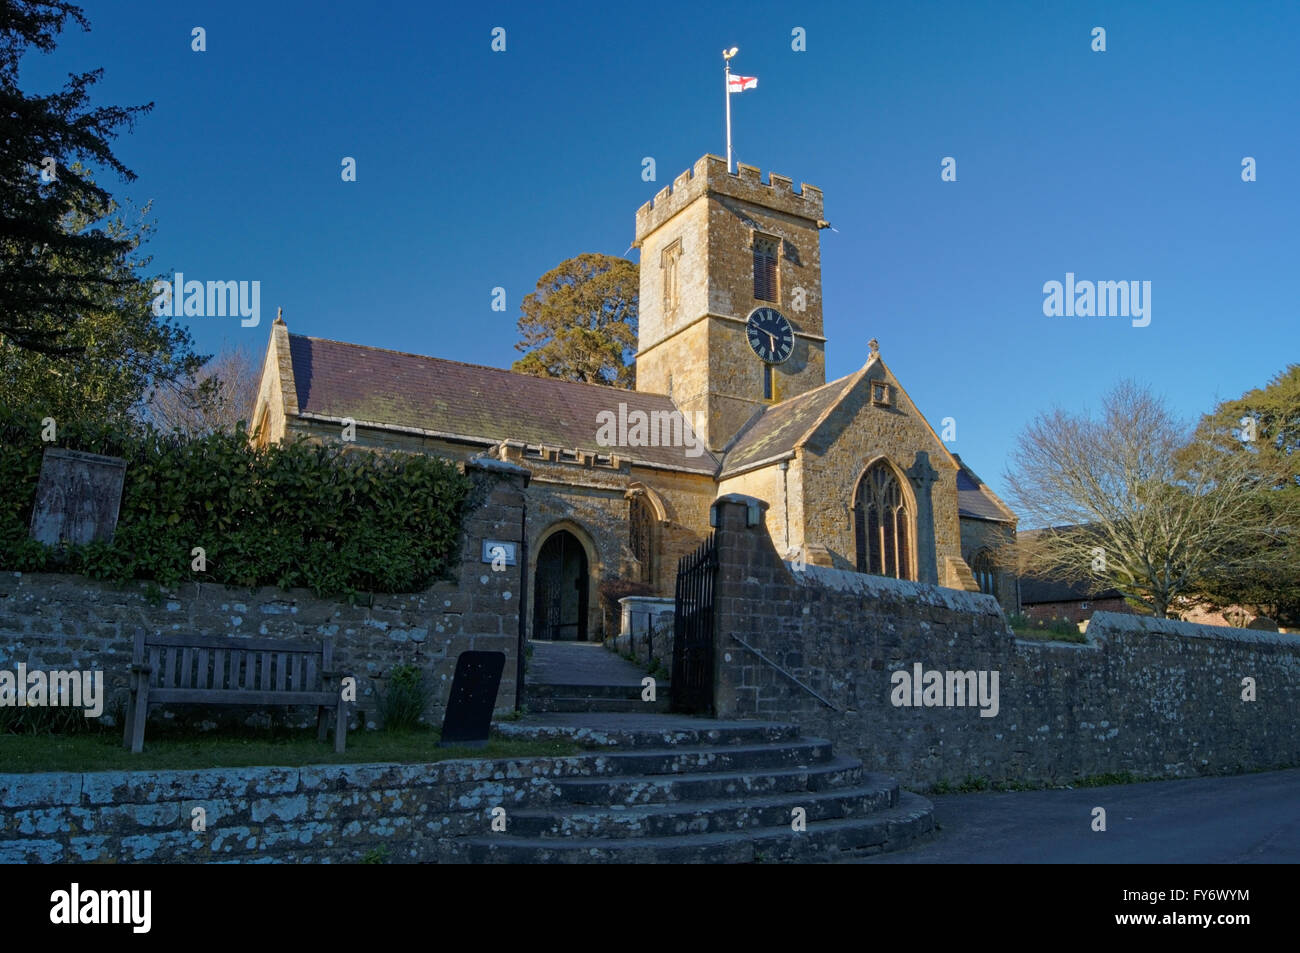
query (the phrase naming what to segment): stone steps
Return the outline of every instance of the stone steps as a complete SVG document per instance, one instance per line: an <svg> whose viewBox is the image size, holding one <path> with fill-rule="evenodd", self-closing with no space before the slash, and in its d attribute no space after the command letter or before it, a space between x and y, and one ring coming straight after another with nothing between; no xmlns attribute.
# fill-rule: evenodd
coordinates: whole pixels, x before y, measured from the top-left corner
<svg viewBox="0 0 1300 953"><path fill-rule="evenodd" d="M796 724L752 721L726 721L682 716L672 719L635 717L627 715L589 714L531 714L526 723L500 722L493 727L507 737L546 738L567 738L606 746L655 748L667 745L710 745L717 746L787 741L799 738L799 728Z"/></svg>
<svg viewBox="0 0 1300 953"><path fill-rule="evenodd" d="M711 800L752 795L827 790L833 787L859 783L863 772L861 761L848 758L835 758L823 764L752 772L734 771L657 776L653 775L606 778L565 778L554 782L564 801L574 804L595 805L633 805L695 800Z"/></svg>
<svg viewBox="0 0 1300 953"><path fill-rule="evenodd" d="M864 778L864 784L825 791L798 791L738 799L700 800L628 807L619 804L608 808L588 806L516 811L510 816L511 832L517 837L595 837L674 836L692 833L716 833L756 828L789 826L795 807L803 807L808 821L839 819L866 815L897 806L900 791L893 779L877 775Z"/></svg>
<svg viewBox="0 0 1300 953"><path fill-rule="evenodd" d="M592 712L627 713L665 713L669 711L671 694L667 683L656 685L656 697L654 701L643 701L641 684L600 684L545 682L527 682L525 689L525 703L530 712L560 712L569 713Z"/></svg>
<svg viewBox="0 0 1300 953"><path fill-rule="evenodd" d="M828 741L800 736L795 724L720 721L676 715L588 713L548 713L501 725L502 733L514 737L567 738L615 747L588 755L580 773L548 779L544 799L524 803L506 813L506 831L449 839L443 851L447 861L482 863L727 863L820 861L899 848L933 831L932 808L927 800L900 790L892 777L866 771L858 759L836 755ZM792 830L795 808L802 808L807 830Z"/></svg>
<svg viewBox="0 0 1300 953"><path fill-rule="evenodd" d="M527 697L526 705L530 711L547 712L565 712L569 713L588 712L634 713L639 712L666 713L670 710L670 700L665 694L658 694L654 702L641 701L639 688L634 697L619 698L615 697L579 695L565 696L537 696L530 693Z"/></svg>
<svg viewBox="0 0 1300 953"><path fill-rule="evenodd" d="M804 767L825 763L833 759L831 742L818 739L799 739L783 742L720 746L677 746L658 749L652 748L610 753L602 756L606 775L644 775L651 776L762 770L771 768Z"/></svg>
<svg viewBox="0 0 1300 953"><path fill-rule="evenodd" d="M785 825L721 833L700 833L660 837L515 837L507 834L462 839L456 844L457 860L472 863L700 863L825 862L848 856L859 856L904 847L933 831L932 807L923 797L903 792L897 806L880 810L861 818L808 821L806 831L795 832Z"/></svg>

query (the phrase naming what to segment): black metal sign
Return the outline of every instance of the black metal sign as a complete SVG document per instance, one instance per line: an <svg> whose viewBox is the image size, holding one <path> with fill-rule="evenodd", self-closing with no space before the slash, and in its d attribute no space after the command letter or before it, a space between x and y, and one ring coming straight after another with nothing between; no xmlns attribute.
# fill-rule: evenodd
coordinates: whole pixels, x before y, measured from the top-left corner
<svg viewBox="0 0 1300 953"><path fill-rule="evenodd" d="M467 651L459 654L442 727L440 746L459 745L482 747L488 739L493 711L505 663L505 652Z"/></svg>

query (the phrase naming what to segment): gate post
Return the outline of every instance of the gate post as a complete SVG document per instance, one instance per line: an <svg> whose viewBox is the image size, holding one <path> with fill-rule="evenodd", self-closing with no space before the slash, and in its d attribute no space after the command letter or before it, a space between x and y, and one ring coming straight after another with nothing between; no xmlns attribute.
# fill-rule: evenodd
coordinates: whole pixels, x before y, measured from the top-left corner
<svg viewBox="0 0 1300 953"><path fill-rule="evenodd" d="M776 587L790 583L788 572L774 548L766 529L767 501L739 494L726 494L715 501L710 512L710 522L715 528L716 557L718 565L715 587L715 639L713 693L715 717L755 717L758 707L757 691L758 677L753 668L756 661L731 638L732 633L748 640L749 628L761 623L762 599Z"/></svg>

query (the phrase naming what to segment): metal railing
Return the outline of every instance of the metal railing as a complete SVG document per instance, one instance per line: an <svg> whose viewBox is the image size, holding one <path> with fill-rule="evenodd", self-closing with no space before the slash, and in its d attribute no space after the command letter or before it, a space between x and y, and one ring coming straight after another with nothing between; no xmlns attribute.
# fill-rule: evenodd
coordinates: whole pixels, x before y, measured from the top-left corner
<svg viewBox="0 0 1300 953"><path fill-rule="evenodd" d="M765 663L807 692L830 709L837 712L842 712L839 708L802 681L766 656L758 649L750 645L734 633L730 636L737 642Z"/></svg>

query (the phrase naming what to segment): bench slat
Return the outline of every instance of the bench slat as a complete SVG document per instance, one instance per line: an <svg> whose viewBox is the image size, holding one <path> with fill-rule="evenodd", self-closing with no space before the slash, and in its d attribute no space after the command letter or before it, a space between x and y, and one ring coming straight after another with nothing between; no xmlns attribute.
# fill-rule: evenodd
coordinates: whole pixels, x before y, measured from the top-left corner
<svg viewBox="0 0 1300 953"><path fill-rule="evenodd" d="M175 674L175 670L177 663L177 649L173 647L164 647L163 652L163 676L162 687L176 687Z"/></svg>
<svg viewBox="0 0 1300 953"><path fill-rule="evenodd" d="M263 691L270 691L271 652L260 652L260 689Z"/></svg>
<svg viewBox="0 0 1300 953"><path fill-rule="evenodd" d="M193 649L190 647L183 647L180 654L181 658L178 686L184 688L194 687L192 681Z"/></svg>
<svg viewBox="0 0 1300 953"><path fill-rule="evenodd" d="M295 652L292 657L292 665L291 686L294 690L299 691L309 690L303 681L304 656Z"/></svg>
<svg viewBox="0 0 1300 953"><path fill-rule="evenodd" d="M281 693L272 691L226 690L219 692L189 688L161 688L150 692L149 703L183 703L249 705L288 705L333 706L337 701L337 694L324 692Z"/></svg>
<svg viewBox="0 0 1300 953"><path fill-rule="evenodd" d="M318 664L316 655L306 656L306 667L305 686L307 690L315 690L321 687L318 675Z"/></svg>
<svg viewBox="0 0 1300 953"><path fill-rule="evenodd" d="M259 638L249 638L238 636L212 636L186 635L174 633L145 636L146 645L201 648L235 647L255 651L275 651L298 652L319 654L321 650L320 641L304 640L296 641Z"/></svg>
<svg viewBox="0 0 1300 953"><path fill-rule="evenodd" d="M243 687L246 691L255 689L256 668L256 656L250 652L242 652L238 654L243 655L243 664L244 670Z"/></svg>
<svg viewBox="0 0 1300 953"><path fill-rule="evenodd" d="M150 646L148 652L149 663L151 668L150 679L150 686L161 685L160 649L155 646Z"/></svg>
<svg viewBox="0 0 1300 953"><path fill-rule="evenodd" d="M275 679L275 689L278 691L284 691L286 687L286 683L287 653L280 652L275 655L276 672Z"/></svg>
<svg viewBox="0 0 1300 953"><path fill-rule="evenodd" d="M212 675L212 681L210 687L215 690L222 690L225 686L226 664L226 650L219 648L214 650L213 656Z"/></svg>
<svg viewBox="0 0 1300 953"><path fill-rule="evenodd" d="M205 648L201 648L196 652L197 659L197 663L195 687L202 689L207 689L210 684L209 659L209 650Z"/></svg>

